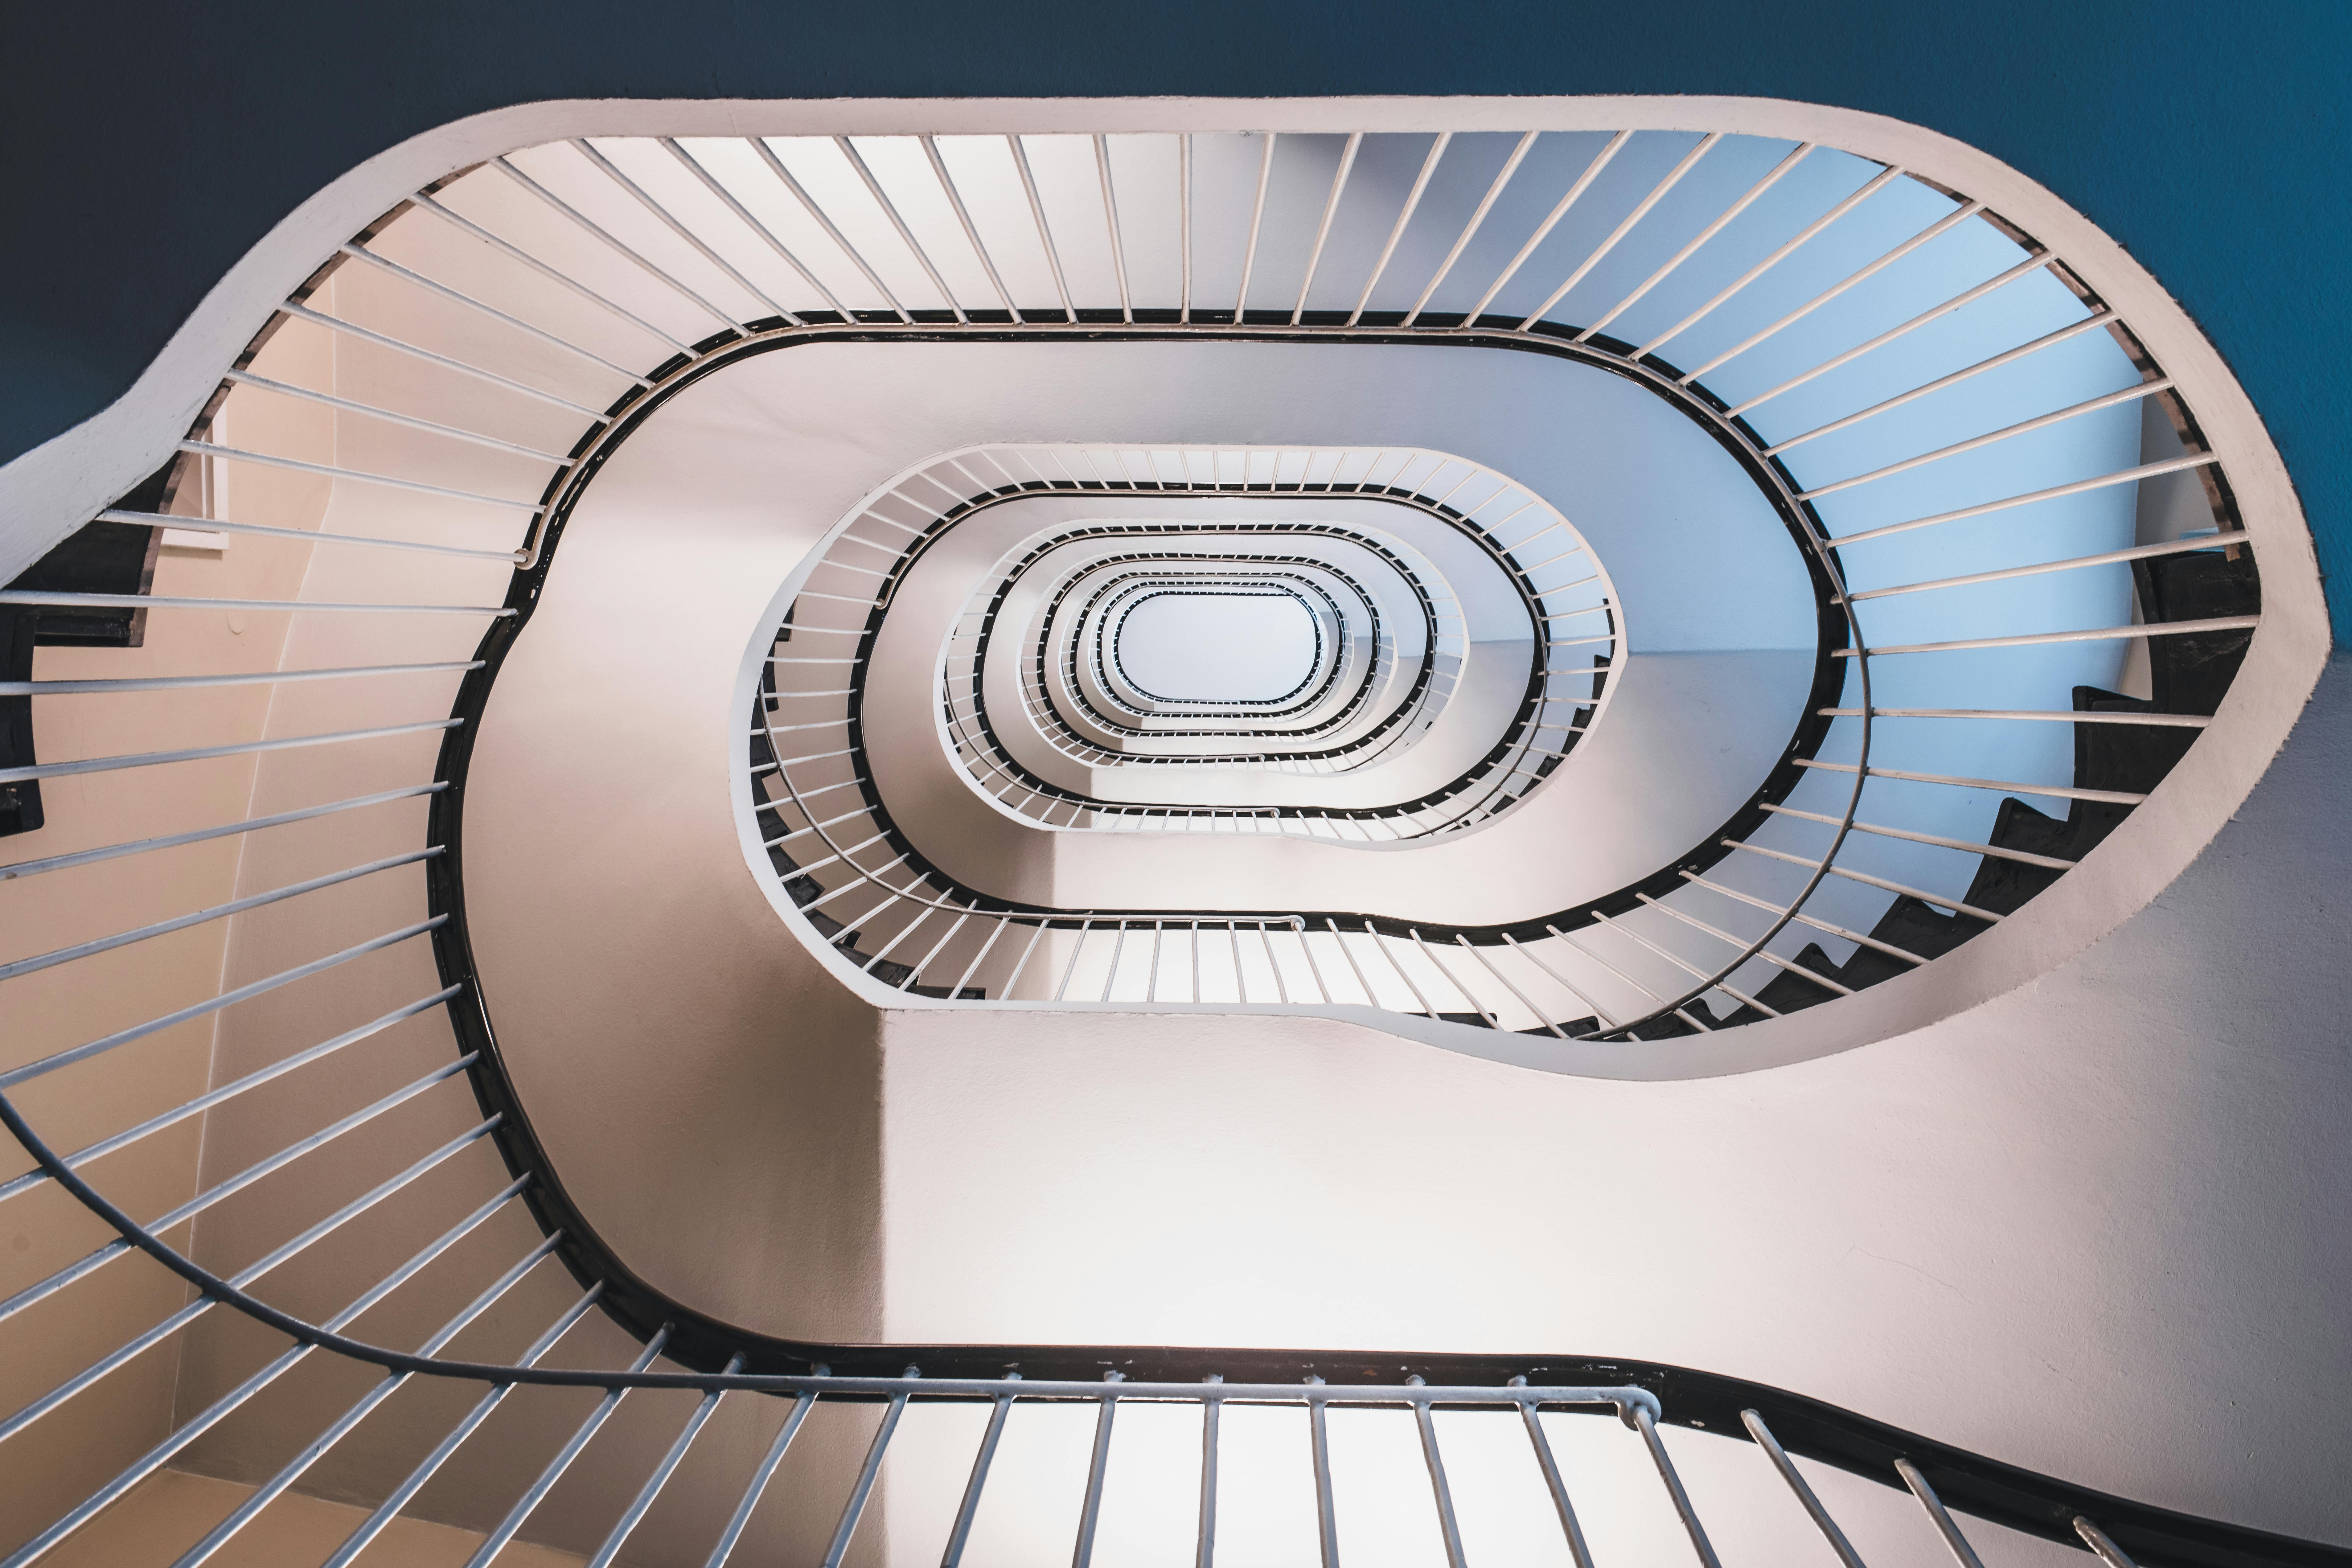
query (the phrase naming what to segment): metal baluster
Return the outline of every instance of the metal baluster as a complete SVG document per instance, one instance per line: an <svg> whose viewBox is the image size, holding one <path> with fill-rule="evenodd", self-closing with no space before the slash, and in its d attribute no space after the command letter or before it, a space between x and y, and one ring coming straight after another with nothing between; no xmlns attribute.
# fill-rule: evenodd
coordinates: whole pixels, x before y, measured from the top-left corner
<svg viewBox="0 0 2352 1568"><path fill-rule="evenodd" d="M608 1568L627 1539L644 1518L723 1397L724 1390L713 1388L706 1393L667 1453L590 1561L586 1568ZM739 1352L728 1363L721 1375L731 1376L740 1371L746 1358Z"/></svg>
<svg viewBox="0 0 2352 1568"><path fill-rule="evenodd" d="M1515 984L1478 949L1468 942L1467 936L1457 932L1456 942L1466 950L1534 1016L1536 1021L1556 1037L1565 1041L1568 1037L1548 1016L1544 1011L1536 1007L1522 991Z"/></svg>
<svg viewBox="0 0 2352 1568"><path fill-rule="evenodd" d="M329 1558L321 1568L344 1568L370 1544L517 1385L510 1383L497 1384ZM592 1286L530 1346L515 1364L519 1368L533 1367L590 1310L602 1296L604 1287L602 1280Z"/></svg>
<svg viewBox="0 0 2352 1568"><path fill-rule="evenodd" d="M1114 947L1108 967L1102 993L1098 1000L1106 1003L1110 1001L1117 978L1129 923L1122 918L1118 926Z"/></svg>
<svg viewBox="0 0 2352 1568"><path fill-rule="evenodd" d="M1741 1415L1742 1423L1826 1538L1845 1568L1865 1568L1864 1563L1755 1409L1743 1409Z"/></svg>
<svg viewBox="0 0 2352 1568"><path fill-rule="evenodd" d="M1449 1568L1466 1568L1456 1517L1434 1430L1433 1413L1428 1399L1416 1399L1412 1404L1444 1543ZM1425 1379L1416 1374L1407 1379L1408 1386L1423 1387Z"/></svg>
<svg viewBox="0 0 2352 1568"><path fill-rule="evenodd" d="M175 1563L173 1568L197 1568L312 1467L369 1414L415 1374L404 1371L393 1373L324 1429L269 1480L257 1489L211 1531ZM417 1354L435 1355L554 1250L562 1238L560 1230L547 1237L424 1344ZM436 1248L446 1247L488 1218L530 1179L522 1178L446 1237Z"/></svg>
<svg viewBox="0 0 2352 1568"><path fill-rule="evenodd" d="M1268 934L1267 922L1262 921L1257 923L1257 932L1276 982L1279 1002L1286 1006L1290 1000L1286 984Z"/></svg>
<svg viewBox="0 0 2352 1568"><path fill-rule="evenodd" d="M1500 1032L1501 1026L1498 1015L1486 1008L1443 960L1440 950L1432 947L1421 935L1417 929L1409 928L1409 934L1417 950L1423 952L1448 983L1454 984L1459 994L1475 1014L1486 1020L1490 1026Z"/></svg>
<svg viewBox="0 0 2352 1568"><path fill-rule="evenodd" d="M2137 1564L2095 1523L2086 1517L2076 1515L2072 1521L2074 1530L2095 1553L2100 1557L2108 1568L2137 1568Z"/></svg>
<svg viewBox="0 0 2352 1568"><path fill-rule="evenodd" d="M1364 136L1363 132L1350 133L1343 148L1342 155L1327 199L1296 304L1290 317L1290 325L1299 325L1341 197Z"/></svg>
<svg viewBox="0 0 2352 1568"><path fill-rule="evenodd" d="M1438 1018L1438 1012L1423 994L1372 923L1368 920L1365 923L1365 930L1372 937L1375 949L1386 956L1424 1013L1434 1021Z"/></svg>
<svg viewBox="0 0 2352 1568"><path fill-rule="evenodd" d="M1960 1568L1984 1568L1983 1563L1922 1473L1906 1458L1897 1458L1894 1466L1905 1483L1920 1502L1945 1542Z"/></svg>
<svg viewBox="0 0 2352 1568"><path fill-rule="evenodd" d="M1313 952L1304 920L1295 917L1290 926L1294 934L1299 942L1308 967L1318 991L1320 1002L1324 1005L1332 1004L1332 994Z"/></svg>
<svg viewBox="0 0 2352 1568"><path fill-rule="evenodd" d="M1663 1482L1704 1568L1721 1568L1721 1564L1697 1517L1685 1488L1669 1458L1647 1406L1635 1405L1633 1412L1634 1422L1647 1447Z"/></svg>
<svg viewBox="0 0 2352 1568"><path fill-rule="evenodd" d="M958 1568L972 1527L985 1481L1016 1394L1007 1394L997 1396L942 1556L940 1568ZM1006 1373L1007 1381L1019 1381L1022 1373L1015 1372Z"/></svg>
<svg viewBox="0 0 2352 1568"><path fill-rule="evenodd" d="M1316 1486L1321 1568L1339 1568L1334 1501L1330 1473L1326 1406L1323 1399L1311 1393L1307 1397L1312 1459ZM1318 1376L1311 1376L1306 1381L1316 1389L1323 1386L1325 1380Z"/></svg>
<svg viewBox="0 0 2352 1568"><path fill-rule="evenodd" d="M1379 1006L1377 996L1369 984L1361 968L1348 947L1344 936L1338 927L1334 919L1327 916L1327 928L1333 936L1342 956L1347 962L1360 987L1364 991L1366 1005Z"/></svg>
<svg viewBox="0 0 2352 1568"><path fill-rule="evenodd" d="M625 1386L611 1388L518 1501L467 1562L467 1568L483 1568L498 1556L631 1391ZM642 1372L651 1365L670 1336L674 1325L665 1324L646 1343L645 1349L629 1369L633 1373Z"/></svg>
<svg viewBox="0 0 2352 1568"><path fill-rule="evenodd" d="M1269 131L1265 133L1260 167L1236 304L1233 321L1237 326L1244 321L1247 298L1254 272L1278 132Z"/></svg>
<svg viewBox="0 0 2352 1568"><path fill-rule="evenodd" d="M706 1568L724 1568L745 1530L752 1513L777 1468L782 1462L818 1395L813 1391L801 1392L773 1441L750 1479L741 1497L706 1563ZM829 1369L821 1363L813 1368L814 1376L826 1376Z"/></svg>
<svg viewBox="0 0 2352 1568"><path fill-rule="evenodd" d="M1452 131L1437 132L1356 305L1344 324L1351 329L1359 323L1406 229L1454 134Z"/></svg>
<svg viewBox="0 0 2352 1568"><path fill-rule="evenodd" d="M823 1561L823 1568L840 1568L877 1477L887 1447L907 1403L908 1394L902 1391L892 1395L840 1518L833 1541ZM919 1375L918 1369L909 1365L902 1375L912 1380Z"/></svg>
<svg viewBox="0 0 2352 1568"><path fill-rule="evenodd" d="M1118 1394L1108 1389L1099 1398L1097 1426L1092 1450L1089 1473L1073 1557L1073 1568L1089 1568L1098 1523ZM1105 1383L1111 1386L1124 1380L1124 1374L1114 1371L1106 1373Z"/></svg>
<svg viewBox="0 0 2352 1568"><path fill-rule="evenodd" d="M1593 1568L1592 1561L1563 1479L1539 1420L1539 1410L1531 1399L1518 1405L1537 1459L1558 1513L1576 1568ZM1511 1378L1510 1386L1524 1387L1528 1380L1522 1375Z"/></svg>
<svg viewBox="0 0 2352 1568"><path fill-rule="evenodd" d="M1203 1397L1202 1452L1195 1568L1213 1568L1217 1500L1219 1430L1223 1399L1213 1393ZM1213 1384L1223 1384L1223 1375L1212 1373L1204 1381Z"/></svg>
<svg viewBox="0 0 2352 1568"><path fill-rule="evenodd" d="M1073 977L1090 930L1091 917L1083 921L1068 965L1052 1000L1058 1003L1062 1000Z"/></svg>

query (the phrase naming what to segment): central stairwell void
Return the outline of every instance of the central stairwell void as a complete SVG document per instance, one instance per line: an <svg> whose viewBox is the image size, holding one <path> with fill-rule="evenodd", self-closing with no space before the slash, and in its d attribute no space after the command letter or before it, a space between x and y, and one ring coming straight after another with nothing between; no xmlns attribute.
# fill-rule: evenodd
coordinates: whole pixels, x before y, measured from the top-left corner
<svg viewBox="0 0 2352 1568"><path fill-rule="evenodd" d="M1643 1178L1685 1153L1664 1090L1723 1079L1756 1181L1827 1058L1885 1050L2033 982L2149 903L2242 802L2296 714L2326 646L2310 544L2277 454L2211 346L2112 241L2015 171L1908 126L1791 103L1621 100L896 107L543 106L529 132L466 129L418 189L355 184L277 236L190 331L219 349L110 503L45 515L0 603L8 754L0 1118L27 1155L0 1196L26 1233L0 1301L0 1563L1822 1563L2345 1564L2346 1551L2229 1517L2169 1472L2068 1449L2049 1408L1911 1350L1880 1384L1798 1387L1829 1326L1777 1321L1738 1366L1676 1363L1750 1303L1712 1300L1676 1341ZM1511 1182L1446 1136L1493 1122L1493 1146L1640 1136L1622 1191L1572 1226L1532 1201L1508 1245L1448 1246ZM1374 1237L1434 1293L1408 1310L1358 1284L1363 1200L1324 1167L1353 1139L1391 1140L1416 1204ZM1752 1268L1835 1273L1797 1216L1759 1213ZM1521 1323L1627 1345L1517 1353ZM110 542L148 563L121 583L76 565Z"/></svg>

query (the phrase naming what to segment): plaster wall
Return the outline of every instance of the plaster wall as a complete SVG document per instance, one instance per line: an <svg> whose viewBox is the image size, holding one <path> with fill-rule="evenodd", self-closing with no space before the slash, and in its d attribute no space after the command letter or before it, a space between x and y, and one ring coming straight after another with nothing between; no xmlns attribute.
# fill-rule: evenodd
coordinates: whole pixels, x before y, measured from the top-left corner
<svg viewBox="0 0 2352 1568"><path fill-rule="evenodd" d="M1810 1063L1685 1083L1608 1083L1470 1061L1331 1021L895 1012L884 1029L886 1328L894 1339L1268 1344L1622 1354L1697 1366L1797 1389L2035 1469L2162 1505L2324 1540L2352 1541L2337 1460L2352 1436L2339 1394L2352 1380L2342 1308L2352 1288L2342 1216L2352 1078L2336 997L2320 983L2352 938L2343 888L2352 845L2337 802L2352 751L2352 660L2337 658L2281 759L2222 835L2157 903L2038 982L1934 1026Z"/></svg>
<svg viewBox="0 0 2352 1568"><path fill-rule="evenodd" d="M231 923L218 920L8 981L0 1059L12 1068L196 1004L219 991ZM233 837L18 878L0 868L0 954L18 961L213 906L236 896L247 837ZM0 1463L16 1483L0 1491L0 1539L13 1543L162 1436L171 1421L181 1347L167 1342L0 1447ZM5 859L17 864L243 817L254 793L257 758L234 756L43 780L46 826L5 842ZM0 1405L15 1411L186 1301L185 1286L142 1258L118 1261L0 1324ZM78 1149L189 1100L211 1086L219 1015L196 1017L15 1091L60 1150ZM259 739L268 726L269 688L257 685L187 691L35 697L34 729L44 763L232 743ZM37 649L33 679L50 681L266 671L280 665L290 616L161 607L148 610L142 645L134 648L49 647ZM303 579L312 547L301 542L242 538L220 553L165 548L157 559L152 591L158 596L273 597L291 594ZM112 1238L104 1225L52 1185L11 1199L0 1213L0 1299L31 1285ZM99 1162L90 1171L133 1212L151 1217L183 1203L196 1191L205 1121L194 1117ZM248 469L231 478L238 517L271 526L315 530L329 502L324 481L283 470ZM253 409L238 437L321 463L333 460L333 420L306 407ZM272 341L255 361L264 374L332 375L331 344L289 337ZM32 1163L3 1133L10 1177ZM193 484L173 502L175 512L194 511Z"/></svg>

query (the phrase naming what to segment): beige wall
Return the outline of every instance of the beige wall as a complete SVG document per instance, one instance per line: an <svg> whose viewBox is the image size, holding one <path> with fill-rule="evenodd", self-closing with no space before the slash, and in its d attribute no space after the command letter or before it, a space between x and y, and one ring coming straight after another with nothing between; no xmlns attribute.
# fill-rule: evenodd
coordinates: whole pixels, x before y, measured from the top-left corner
<svg viewBox="0 0 2352 1568"><path fill-rule="evenodd" d="M169 1563L249 1495L251 1489L204 1476L166 1470L46 1561L57 1568L157 1568ZM308 1568L325 1558L366 1516L360 1509L297 1495L239 1536L232 1551L213 1561L240 1568ZM462 1568L484 1539L478 1534L404 1517L390 1526L361 1561L370 1568ZM500 1556L505 1568L571 1568L583 1558L519 1542Z"/></svg>
<svg viewBox="0 0 2352 1568"><path fill-rule="evenodd" d="M192 1005L219 991L229 923L216 921L7 982L2 1059L13 1066ZM0 952L14 960L220 903L234 897L247 838L235 837L0 883ZM19 1436L1 1450L0 1539L14 1542L117 1470L167 1430L181 1347L168 1341ZM45 827L0 847L12 863L200 827L245 816L256 784L256 758L246 756L44 780ZM186 1289L161 1268L137 1258L118 1261L0 1326L0 1405L14 1410L183 1303ZM190 1021L24 1088L16 1096L55 1147L66 1152L192 1098L211 1082L216 1015ZM36 698L34 723L43 762L224 744L260 738L268 721L271 688L257 685L208 690ZM270 670L280 663L289 616L160 607L148 612L143 647L132 649L44 647L36 655L35 679L47 680ZM152 589L157 596L290 597L301 584L312 547L299 542L244 538L221 555L164 551ZM0 1295L23 1288L110 1238L112 1233L62 1194L45 1187L0 1206ZM161 1214L195 1191L203 1121L183 1122L90 1168L106 1191L142 1216ZM239 520L314 530L329 500L324 479L247 466L233 479ZM335 432L326 411L283 401L239 410L237 439L314 461L332 461ZM289 333L268 343L256 362L257 373L314 382L333 375L331 343ZM10 1149L11 1173L30 1163Z"/></svg>

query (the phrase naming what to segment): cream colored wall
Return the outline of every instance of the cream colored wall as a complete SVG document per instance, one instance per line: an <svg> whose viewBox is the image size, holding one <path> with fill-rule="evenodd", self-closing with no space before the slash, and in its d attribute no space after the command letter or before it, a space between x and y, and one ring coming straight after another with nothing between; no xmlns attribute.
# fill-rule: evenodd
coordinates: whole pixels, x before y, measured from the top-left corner
<svg viewBox="0 0 2352 1568"><path fill-rule="evenodd" d="M730 1016L704 1018L703 1070L670 1017L633 1011L626 971L607 973L623 994L601 995L564 957L580 940L566 922L607 919L606 904L574 900L507 932L487 983L491 1012L557 1146L560 1169L594 1216L638 1245L624 1258L643 1268L675 1194L644 1176L658 1152L617 1142L618 1128L570 1119L558 1086L604 1071L677 1103L652 1131L759 1106L731 1074L747 1046L827 1002L782 971L782 990L758 990L774 949L798 952L748 887L740 910L679 910L731 922L737 978L709 983L741 1004ZM875 1094L852 1055L808 1063L771 1056L776 1089L810 1110L758 1237L770 1268L740 1280L793 1332L870 1338ZM526 788L478 804L469 818L470 875L541 883L555 848L508 830L500 811L544 816L551 796L699 836L714 826L659 807L659 756L629 754L657 741L612 722L628 684L628 638L526 638L517 660L554 646L553 686L494 732L532 753ZM462 1079L447 1081L204 1216L193 1246L205 1266L231 1272L476 1124L481 1115ZM203 1178L215 1182L451 1059L452 1036L436 1009L213 1111L204 1137ZM257 1289L289 1310L323 1320L488 1198L508 1175L484 1142L269 1275ZM431 994L440 985L425 941L382 951L240 1005L223 1017L212 1079L215 1085ZM332 379L283 378L561 451L577 436L578 418L379 347L296 322L280 337L333 345ZM425 918L423 872L409 866L237 917L214 956L222 985L241 984ZM349 267L337 275L336 313L373 329L603 405L614 381L381 272ZM595 1402L593 1393L526 1390L512 1397L408 1509L411 1515L481 1531L494 1526ZM625 1563L698 1563L784 1414L782 1401L742 1395L723 1405L632 1542ZM256 1530L315 1513L315 1498L371 1506L475 1403L480 1388L424 1380L403 1389L258 1518ZM591 1552L694 1405L690 1394L632 1395L524 1529L521 1538ZM188 1448L179 1464L245 1486L262 1481L376 1380L365 1368L314 1356ZM744 1542L750 1557L819 1554L873 1420L869 1411L824 1411L808 1425ZM422 845L426 803L407 800L256 835L235 868L236 894L249 895ZM506 564L326 544L295 582L307 601L497 605L507 592ZM255 816L430 780L441 737L431 733L268 753L249 773ZM335 415L333 451L341 466L536 500L548 466L349 414ZM540 1237L515 1204L352 1326L381 1343L417 1345ZM480 616L292 616L284 668L321 668L470 658L486 625ZM438 718L449 712L458 677L436 674L286 685L256 716L256 731L275 739ZM324 504L327 531L505 550L521 542L523 513L340 480ZM283 1339L217 1311L187 1333L174 1396L178 1420L193 1417L282 1351ZM450 1346L450 1354L509 1360L578 1296L578 1285L548 1262ZM509 283L472 242L412 217L383 237L387 254L423 260L494 300ZM623 578L619 605L576 603L640 631L696 625L700 593L688 572L671 587ZM555 1363L625 1363L636 1347L593 1315L558 1347ZM708 1145L768 1164L791 1131L749 1121ZM839 1030L871 1029L835 997ZM706 853L690 843L654 847L656 858ZM600 666L581 649L603 644L618 666ZM700 1261L721 1279L742 1255ZM879 1510L858 1555L879 1548Z"/></svg>

